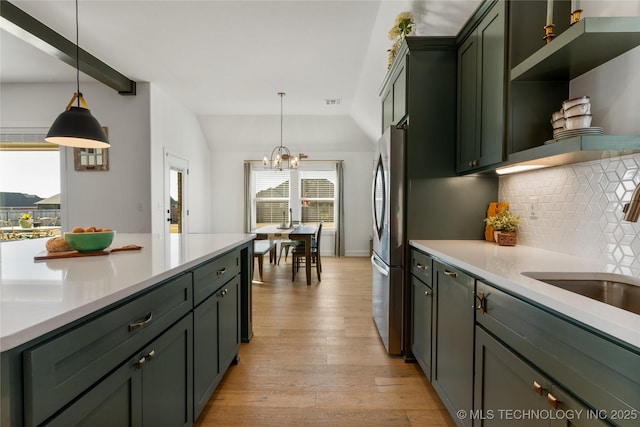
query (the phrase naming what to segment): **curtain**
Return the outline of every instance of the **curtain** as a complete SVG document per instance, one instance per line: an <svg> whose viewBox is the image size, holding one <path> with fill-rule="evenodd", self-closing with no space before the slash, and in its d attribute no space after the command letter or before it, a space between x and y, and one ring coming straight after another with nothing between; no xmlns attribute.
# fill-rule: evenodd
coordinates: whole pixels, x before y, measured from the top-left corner
<svg viewBox="0 0 640 427"><path fill-rule="evenodd" d="M344 224L344 162L339 160L336 164L337 190L337 194L336 198L337 202L337 213L335 239L335 256L340 257L345 256L345 247Z"/></svg>
<svg viewBox="0 0 640 427"><path fill-rule="evenodd" d="M251 215L252 209L252 203L251 196L252 198L251 185L251 172L252 166L250 162L245 162L244 165L244 233L251 233L252 221Z"/></svg>

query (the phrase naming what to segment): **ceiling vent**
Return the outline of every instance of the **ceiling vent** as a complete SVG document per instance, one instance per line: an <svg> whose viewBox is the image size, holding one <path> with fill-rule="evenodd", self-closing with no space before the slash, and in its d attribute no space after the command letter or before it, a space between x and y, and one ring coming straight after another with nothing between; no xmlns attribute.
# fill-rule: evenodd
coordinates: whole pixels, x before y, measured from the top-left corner
<svg viewBox="0 0 640 427"><path fill-rule="evenodd" d="M325 101L325 105L329 106L336 105L340 105L342 101L342 99L340 98L328 98L323 101Z"/></svg>

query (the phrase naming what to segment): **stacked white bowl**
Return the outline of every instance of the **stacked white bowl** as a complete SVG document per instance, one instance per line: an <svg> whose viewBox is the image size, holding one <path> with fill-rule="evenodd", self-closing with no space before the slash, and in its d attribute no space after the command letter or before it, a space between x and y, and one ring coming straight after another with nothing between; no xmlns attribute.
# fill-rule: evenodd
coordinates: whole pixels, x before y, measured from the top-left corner
<svg viewBox="0 0 640 427"><path fill-rule="evenodd" d="M553 127L554 139L558 133L565 130L571 130L588 128L590 127L592 118L590 110L590 99L587 95L580 97L563 101L561 110L553 113L551 122Z"/></svg>

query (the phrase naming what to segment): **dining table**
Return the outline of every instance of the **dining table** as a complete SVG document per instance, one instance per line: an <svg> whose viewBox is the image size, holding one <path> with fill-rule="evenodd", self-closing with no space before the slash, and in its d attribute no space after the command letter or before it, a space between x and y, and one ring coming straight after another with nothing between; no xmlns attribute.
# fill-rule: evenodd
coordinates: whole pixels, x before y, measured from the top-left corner
<svg viewBox="0 0 640 427"><path fill-rule="evenodd" d="M311 284L311 249L312 237L317 233L317 227L313 225L301 225L286 227L275 225L267 225L253 230L253 233L259 235L266 235L266 238L270 238L273 236L279 236L287 235L290 240L295 240L304 242L305 246L305 265L307 286Z"/></svg>

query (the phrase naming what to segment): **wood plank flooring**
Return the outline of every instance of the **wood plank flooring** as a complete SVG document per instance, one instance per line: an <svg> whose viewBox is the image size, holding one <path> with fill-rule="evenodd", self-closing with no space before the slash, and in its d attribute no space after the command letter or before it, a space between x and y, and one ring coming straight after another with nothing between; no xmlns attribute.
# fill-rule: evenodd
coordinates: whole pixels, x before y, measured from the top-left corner
<svg viewBox="0 0 640 427"><path fill-rule="evenodd" d="M368 258L339 258L323 257L322 281L318 282L314 272L311 286L307 286L302 269L292 283L290 259L279 266L265 263L264 282L253 281L253 337L250 343L240 345L240 363L232 366L196 423L197 427L230 426L454 426L452 419L417 364L388 356L378 335L371 314L371 266Z"/></svg>

